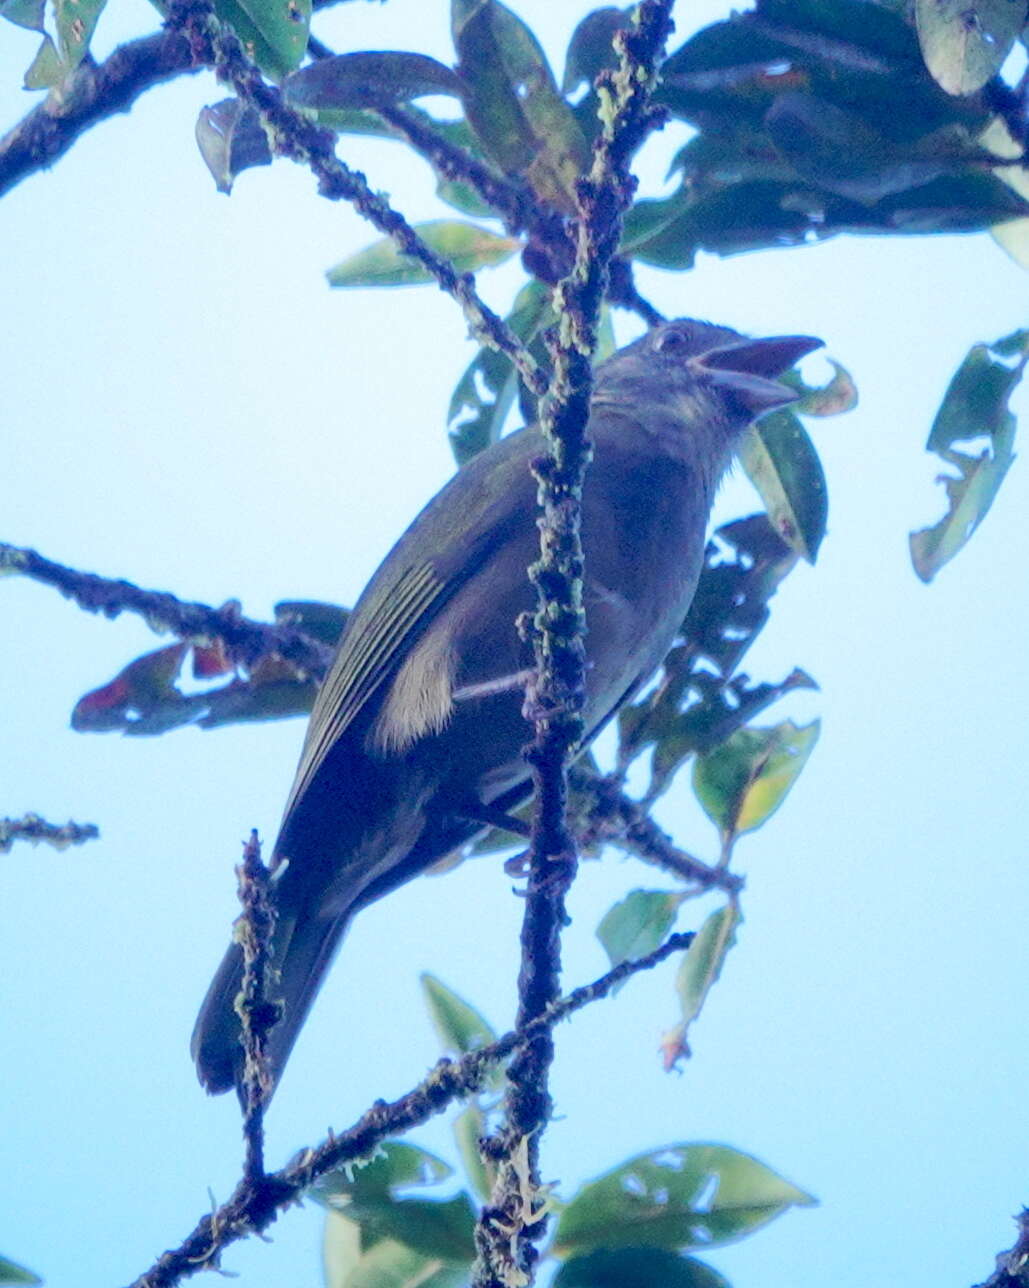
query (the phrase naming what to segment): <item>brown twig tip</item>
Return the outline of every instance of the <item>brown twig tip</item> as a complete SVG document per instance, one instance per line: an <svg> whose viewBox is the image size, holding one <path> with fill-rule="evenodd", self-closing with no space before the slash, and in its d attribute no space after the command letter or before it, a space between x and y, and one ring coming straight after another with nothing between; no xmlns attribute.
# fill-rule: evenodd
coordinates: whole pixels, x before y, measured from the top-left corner
<svg viewBox="0 0 1029 1288"><path fill-rule="evenodd" d="M72 845L79 845L99 837L99 828L93 823L80 824L70 820L60 825L50 823L35 813L27 813L18 819L6 818L0 819L0 853L7 853L12 849L15 841L22 840L34 845L45 843L60 851Z"/></svg>
<svg viewBox="0 0 1029 1288"><path fill-rule="evenodd" d="M237 867L238 893L242 911L235 924L234 935L242 950L244 968L242 986L235 1005L241 1021L244 1061L240 1092L243 1111L243 1131L246 1149L243 1175L245 1181L256 1184L264 1178L263 1114L273 1083L268 1061L267 1046L269 1033L281 1017L281 1006L267 996L271 946L275 927L275 910L269 898L270 871L263 862L258 834L254 829L244 847L243 862Z"/></svg>

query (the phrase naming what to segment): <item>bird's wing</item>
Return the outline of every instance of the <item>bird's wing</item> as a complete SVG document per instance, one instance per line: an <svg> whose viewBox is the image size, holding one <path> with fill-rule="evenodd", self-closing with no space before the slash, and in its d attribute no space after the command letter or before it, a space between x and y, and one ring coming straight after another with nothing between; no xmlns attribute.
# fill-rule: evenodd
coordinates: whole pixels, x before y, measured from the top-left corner
<svg viewBox="0 0 1029 1288"><path fill-rule="evenodd" d="M529 470L530 458L542 445L535 431L519 431L475 458L432 499L380 566L349 617L337 654L316 699L296 776L283 817L289 813L313 781L327 754L383 685L396 672L416 642L454 594L480 569L497 546L508 540L513 526L532 521L535 484ZM520 506L511 502L517 495L523 499Z"/></svg>

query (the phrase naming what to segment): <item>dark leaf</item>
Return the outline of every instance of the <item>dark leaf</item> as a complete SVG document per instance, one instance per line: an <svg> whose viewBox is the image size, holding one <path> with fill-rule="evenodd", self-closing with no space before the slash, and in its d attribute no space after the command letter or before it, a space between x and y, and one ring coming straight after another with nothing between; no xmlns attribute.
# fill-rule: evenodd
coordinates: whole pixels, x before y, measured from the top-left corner
<svg viewBox="0 0 1029 1288"><path fill-rule="evenodd" d="M491 158L510 176L524 176L541 201L571 213L575 208L574 185L589 162L588 146L574 114L558 91L546 58L532 30L497 0L451 0L452 33L459 60L458 71L465 85L464 102L466 117Z"/></svg>
<svg viewBox="0 0 1029 1288"><path fill-rule="evenodd" d="M294 105L309 109L339 109L374 108L376 104L405 102L425 95L461 96L461 80L449 67L424 54L396 51L363 51L338 55L319 60L292 73L283 84L284 96Z"/></svg>
<svg viewBox="0 0 1029 1288"><path fill-rule="evenodd" d="M614 69L618 64L618 58L613 46L613 38L618 31L628 27L632 12L632 7L605 6L588 13L575 28L567 49L561 91L563 95L573 94L584 82L591 87L601 70Z"/></svg>
<svg viewBox="0 0 1029 1288"><path fill-rule="evenodd" d="M555 1236L555 1251L560 1255L581 1254L592 1250L644 1246L673 1250L715 1246L740 1239L792 1207L811 1205L815 1200L751 1156L725 1146L712 1144L675 1144L631 1159L579 1191L561 1214Z"/></svg>
<svg viewBox="0 0 1029 1288"><path fill-rule="evenodd" d="M815 447L797 416L789 409L781 409L764 416L749 429L743 440L739 455L743 468L761 496L775 530L789 546L810 563L814 563L826 529L828 500L826 479Z"/></svg>
<svg viewBox="0 0 1029 1288"><path fill-rule="evenodd" d="M234 97L201 109L196 124L196 140L203 159L215 181L218 191L230 194L236 176L245 169L271 164L272 156L267 137L256 112Z"/></svg>
<svg viewBox="0 0 1029 1288"><path fill-rule="evenodd" d="M44 1282L39 1276L22 1266L0 1255L0 1284L40 1285Z"/></svg>
<svg viewBox="0 0 1029 1288"><path fill-rule="evenodd" d="M643 1246L614 1249L599 1249L580 1256L573 1256L562 1264L552 1282L554 1288L730 1288L729 1281L702 1262L662 1249Z"/></svg>

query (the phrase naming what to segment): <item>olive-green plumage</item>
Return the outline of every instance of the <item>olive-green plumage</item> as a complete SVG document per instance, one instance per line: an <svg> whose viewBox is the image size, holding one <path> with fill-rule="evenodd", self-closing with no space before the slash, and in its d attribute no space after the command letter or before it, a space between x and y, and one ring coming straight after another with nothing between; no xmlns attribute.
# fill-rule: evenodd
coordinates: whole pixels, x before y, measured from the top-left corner
<svg viewBox="0 0 1029 1288"><path fill-rule="evenodd" d="M537 556L536 489L529 463L545 449L540 431L529 426L476 455L425 507L380 566L353 610L318 698L273 855L279 869L272 888L277 915L271 995L282 999L284 1013L269 1038L271 1072L277 1080L350 919L361 909L483 831L483 805L502 812L528 793L529 771L521 753L531 734L520 709L531 654L515 629L516 617L534 605L526 570ZM707 521L716 487L746 426L760 414L795 398L776 378L821 342L801 335L749 341L728 328L682 320L661 325L597 366L589 429L595 448L582 499L587 660L585 721L591 737L659 666L688 610L701 569ZM243 1056L234 1001L240 989L241 954L231 945L203 1003L191 1045L201 1083L213 1093L237 1083Z"/></svg>

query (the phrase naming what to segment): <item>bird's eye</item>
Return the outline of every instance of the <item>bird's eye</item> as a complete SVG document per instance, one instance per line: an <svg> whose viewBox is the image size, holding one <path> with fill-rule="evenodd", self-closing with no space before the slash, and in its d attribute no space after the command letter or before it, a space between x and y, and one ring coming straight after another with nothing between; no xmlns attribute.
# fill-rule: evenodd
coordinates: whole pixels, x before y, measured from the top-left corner
<svg viewBox="0 0 1029 1288"><path fill-rule="evenodd" d="M657 338L656 345L657 350L662 353L679 351L686 347L688 343L688 338L684 331L677 329L668 329Z"/></svg>

